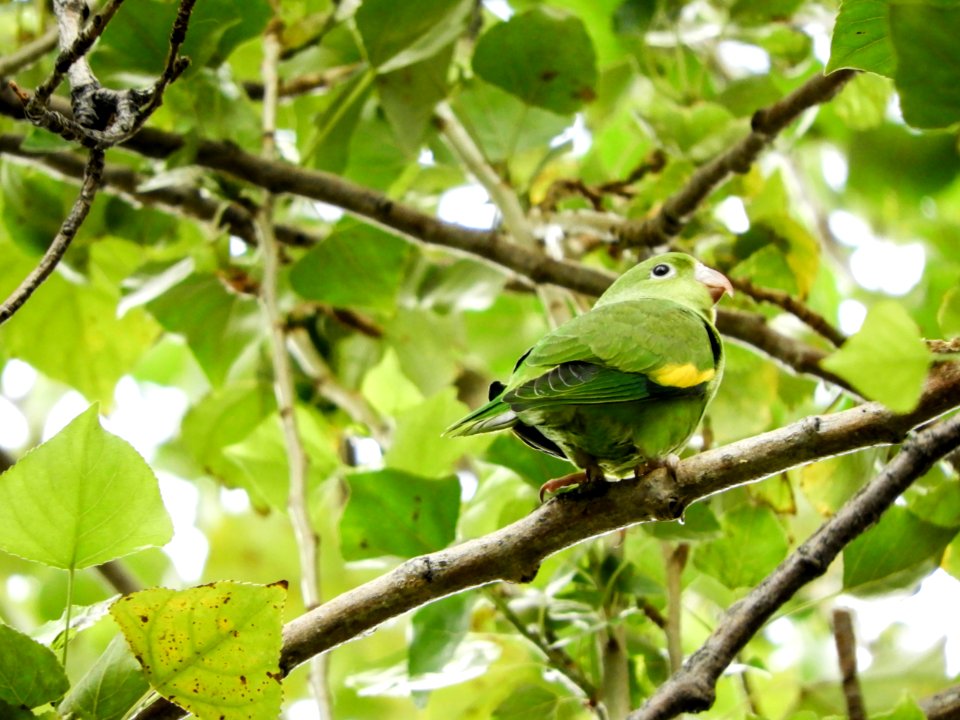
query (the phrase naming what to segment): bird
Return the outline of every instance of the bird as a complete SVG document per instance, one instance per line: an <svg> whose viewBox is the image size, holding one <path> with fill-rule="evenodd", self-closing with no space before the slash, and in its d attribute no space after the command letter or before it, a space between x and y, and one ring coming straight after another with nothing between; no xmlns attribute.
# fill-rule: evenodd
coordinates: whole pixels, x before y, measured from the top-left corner
<svg viewBox="0 0 960 720"><path fill-rule="evenodd" d="M721 380L724 367L724 346L715 324L715 306L724 294L734 295L729 279L686 253L672 252L648 258L622 274L598 299L591 309L553 329L521 356L506 383L495 382L490 386L489 401L444 430L444 436L457 437L510 429L531 448L571 461L579 470L544 483L539 498L570 485L599 483L609 474L617 478L640 477L660 466L675 472L678 452L693 435Z"/></svg>

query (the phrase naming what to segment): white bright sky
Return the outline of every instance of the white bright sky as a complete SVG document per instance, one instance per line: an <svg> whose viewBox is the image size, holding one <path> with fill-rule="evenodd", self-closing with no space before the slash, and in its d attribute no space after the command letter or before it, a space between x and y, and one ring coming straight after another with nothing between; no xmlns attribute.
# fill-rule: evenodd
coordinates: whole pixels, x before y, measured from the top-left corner
<svg viewBox="0 0 960 720"><path fill-rule="evenodd" d="M894 621L909 626L908 641L920 650L945 638L949 674L960 673L960 626L942 620L953 616L960 605L960 582L939 570L923 582L917 593L869 601L840 595L835 603L854 609L861 665L864 670L871 660L866 646ZM877 235L861 217L840 209L828 217L830 229L839 242L853 249L850 266L852 276L861 287L894 296L905 295L921 279L926 259L921 242L895 242ZM103 421L106 428L129 441L150 462L160 444L175 436L187 406L186 396L178 389L137 382L127 376L117 384L115 410ZM164 501L174 521L175 538L165 549L186 584L200 579L207 553L207 541L195 525L200 494L190 482L162 472L159 478ZM35 370L21 361L10 360L0 376L0 447L21 453L30 438L26 420L18 405L38 381ZM475 182L448 191L439 199L439 218L474 228L491 228L498 218L486 191ZM765 51L756 46L730 41L719 42L719 59L736 76L768 72L770 61ZM43 428L43 440L48 439L89 405L81 395L70 390L53 407ZM785 618L772 623L765 633L781 647L774 661L786 665L797 659L790 654L799 651L795 627ZM826 184L840 193L845 186L848 170L845 157L836 149L824 147L820 166ZM716 207L716 217L735 233L745 232L750 225L741 199L731 196ZM841 304L836 322L845 333L857 332L866 314L865 306L850 298ZM580 118L554 142L574 141L573 155L580 156L588 150L592 139ZM803 28L813 39L817 56L824 62L829 54L829 34L823 26L812 22ZM227 512L241 513L250 507L243 490L224 490L220 497ZM29 578L15 576L7 579L7 589L14 598L33 591ZM313 716L313 703L297 704L288 711L289 717L303 720ZM487 8L504 19L512 12L505 0L486 0ZM320 204L313 205L315 214L335 221L342 211ZM434 160L427 151L419 160L429 166ZM898 120L898 108L892 104L889 116ZM683 12L694 12L698 3L691 3ZM369 462L376 463L378 453L370 453ZM662 40L676 43L675 35Z"/></svg>

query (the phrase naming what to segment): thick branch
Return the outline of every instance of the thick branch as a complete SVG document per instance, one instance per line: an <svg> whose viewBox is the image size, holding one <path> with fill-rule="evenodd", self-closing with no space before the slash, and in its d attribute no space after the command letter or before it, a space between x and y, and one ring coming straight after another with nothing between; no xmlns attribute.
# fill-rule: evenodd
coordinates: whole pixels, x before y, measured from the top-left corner
<svg viewBox="0 0 960 720"><path fill-rule="evenodd" d="M265 160L245 152L230 143L200 141L194 161L199 165L229 174L275 193L290 193L325 202L416 240L457 250L511 269L537 283L550 283L593 296L601 294L614 279L611 275L579 265L550 258L537 251L522 247L491 231L480 231L444 222L413 207L396 202L379 192L365 188L332 174L302 168L278 161ZM721 332L759 349L798 373L811 374L850 390L849 386L839 378L819 368L819 361L825 356L823 352L772 330L761 315L720 309L717 324ZM122 146L149 157L164 158L183 148L184 139L173 133L145 128ZM0 113L22 118L22 107L9 92L0 92Z"/></svg>
<svg viewBox="0 0 960 720"><path fill-rule="evenodd" d="M720 676L746 644L776 611L807 583L823 574L846 545L878 520L882 514L913 481L927 472L935 462L960 444L960 415L920 432L905 443L901 451L880 474L858 493L742 600L731 607L720 620L714 633L674 676L660 687L642 708L629 716L630 720L665 720L686 712L700 712L712 706L715 698L715 686Z"/></svg>
<svg viewBox="0 0 960 720"><path fill-rule="evenodd" d="M412 559L387 574L346 593L291 622L286 626L282 665L288 670L316 654L369 630L388 619L439 597L499 580L524 583L534 578L540 562L547 556L586 539L639 522L677 517L678 511L695 500L739 484L755 480L813 460L876 445L900 442L909 430L960 404L960 368L944 365L930 380L918 409L908 415L894 415L876 402L826 417L810 417L786 427L689 458L680 464L675 483L659 470L639 482L604 483L597 496L585 497L564 495L534 510L529 516L494 533L430 555Z"/></svg>
<svg viewBox="0 0 960 720"><path fill-rule="evenodd" d="M221 228L255 246L257 241L253 218L255 211L241 204L215 199L203 190L188 184L167 184L147 189L149 178L125 166L107 163L103 172L101 192L117 195L136 205L153 206ZM23 149L24 136L0 134L0 153L20 158L67 179L82 181L85 164L80 156L71 152L42 153ZM319 237L294 226L276 223L274 227L277 239L285 245L310 246L320 241Z"/></svg>
<svg viewBox="0 0 960 720"><path fill-rule="evenodd" d="M733 173L746 173L764 148L790 123L810 107L830 100L856 73L851 70L840 70L827 75L816 75L780 101L755 113L751 121L752 130L749 134L722 154L699 168L680 191L668 199L657 214L641 221L626 223L618 230L619 241L626 246L645 246L652 247L666 244L679 233L687 219L713 190Z"/></svg>
<svg viewBox="0 0 960 720"><path fill-rule="evenodd" d="M37 266L20 285L0 306L0 326L12 317L54 270L66 252L89 211L101 181L104 159L102 150L92 150L87 162L81 191L55 237Z"/></svg>
<svg viewBox="0 0 960 720"><path fill-rule="evenodd" d="M807 418L779 429L702 453L680 463L675 481L662 469L649 474L640 482L602 483L593 494L570 493L542 505L522 519L495 532L431 554L406 561L392 571L343 594L286 624L280 664L285 674L315 655L369 632L386 621L439 598L498 581L529 582L534 578L542 561L550 555L591 538L643 521L675 519L687 505L708 495L812 461L873 446L900 443L910 430L960 405L960 366L940 365L931 375L917 409L906 415L895 415L876 402L828 416ZM179 717L176 708L162 710L156 703L137 720Z"/></svg>

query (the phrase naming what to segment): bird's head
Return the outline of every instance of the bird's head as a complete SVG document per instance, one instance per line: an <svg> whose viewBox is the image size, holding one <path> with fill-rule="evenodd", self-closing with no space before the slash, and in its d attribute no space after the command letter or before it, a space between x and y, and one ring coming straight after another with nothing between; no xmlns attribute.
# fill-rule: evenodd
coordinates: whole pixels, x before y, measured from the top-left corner
<svg viewBox="0 0 960 720"><path fill-rule="evenodd" d="M630 269L614 282L598 301L597 305L650 297L672 300L706 315L710 314L713 306L725 294L734 295L730 280L721 273L703 264L690 255L677 252L672 252L650 258Z"/></svg>

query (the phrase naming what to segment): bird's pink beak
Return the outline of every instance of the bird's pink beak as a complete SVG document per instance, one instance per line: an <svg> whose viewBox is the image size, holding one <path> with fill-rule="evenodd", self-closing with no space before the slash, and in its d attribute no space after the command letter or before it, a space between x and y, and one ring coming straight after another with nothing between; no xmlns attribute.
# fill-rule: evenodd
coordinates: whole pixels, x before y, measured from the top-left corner
<svg viewBox="0 0 960 720"><path fill-rule="evenodd" d="M721 273L698 262L695 268L694 278L707 287L714 302L718 302L724 293L733 296L734 292L733 288L728 278Z"/></svg>

